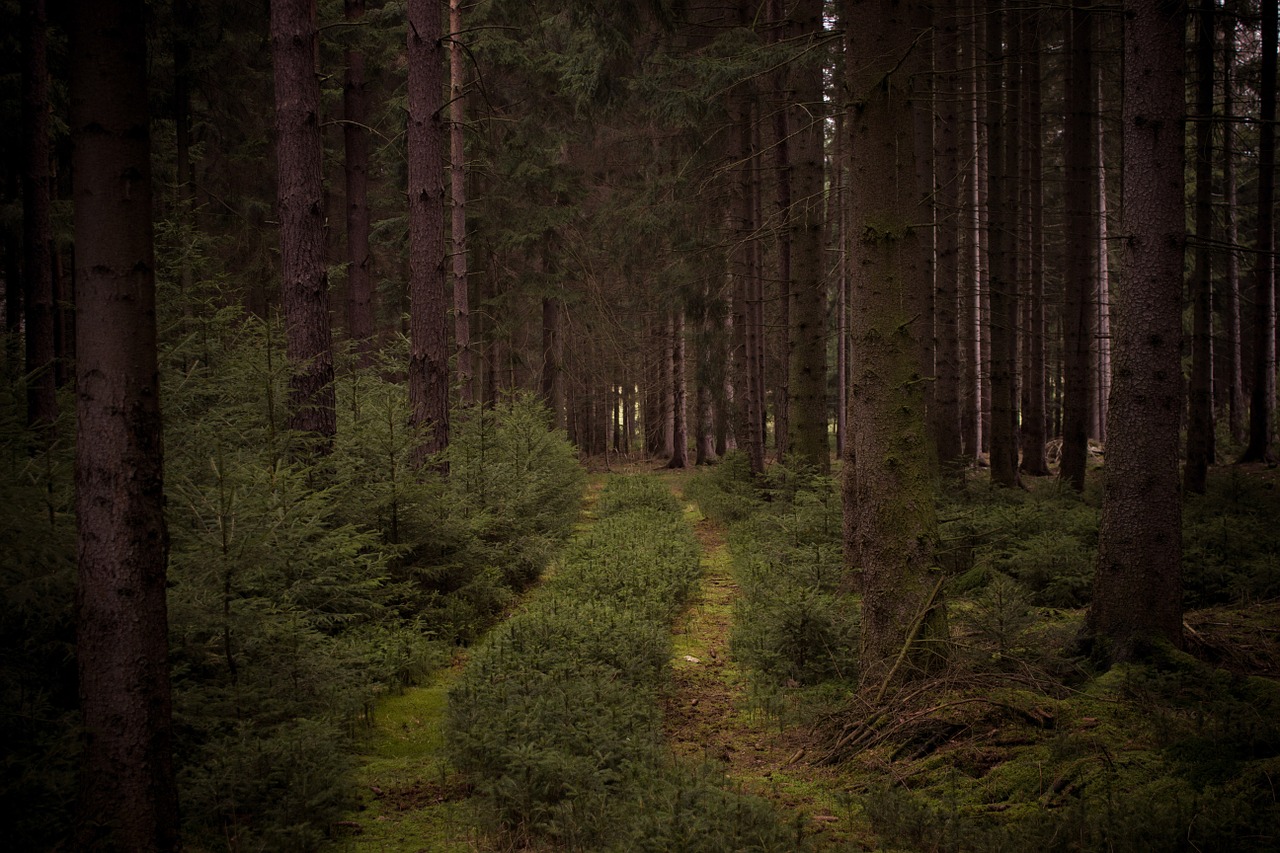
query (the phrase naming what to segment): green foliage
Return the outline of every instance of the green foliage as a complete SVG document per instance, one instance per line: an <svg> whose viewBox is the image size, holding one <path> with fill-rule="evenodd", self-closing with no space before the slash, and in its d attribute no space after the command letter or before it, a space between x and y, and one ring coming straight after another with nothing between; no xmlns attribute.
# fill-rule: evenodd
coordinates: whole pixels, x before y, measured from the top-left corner
<svg viewBox="0 0 1280 853"><path fill-rule="evenodd" d="M687 779L663 763L658 695L671 656L669 622L699 576L699 554L696 541L670 491L656 478L618 477L610 479L598 502L599 522L570 543L553 578L527 609L497 628L476 653L450 696L446 740L454 762L485 796L497 825L518 837L543 836L571 849L790 849L765 805L741 799L709 782ZM715 814L688 815L683 810L694 805L715 809ZM772 846L742 847L744 840L762 844L772 838Z"/></svg>
<svg viewBox="0 0 1280 853"><path fill-rule="evenodd" d="M762 497L751 473L749 457L741 451L735 450L725 455L719 463L697 477L691 479L686 486L686 496L697 504L704 515L724 524L730 524L747 518L761 503Z"/></svg>
<svg viewBox="0 0 1280 853"><path fill-rule="evenodd" d="M1233 467L1227 470L1215 472L1208 480L1206 495L1189 495L1184 508L1184 591L1188 608L1192 609L1230 602L1251 602L1270 599L1280 595L1280 528L1274 521L1280 517L1280 492L1273 481L1247 475Z"/></svg>

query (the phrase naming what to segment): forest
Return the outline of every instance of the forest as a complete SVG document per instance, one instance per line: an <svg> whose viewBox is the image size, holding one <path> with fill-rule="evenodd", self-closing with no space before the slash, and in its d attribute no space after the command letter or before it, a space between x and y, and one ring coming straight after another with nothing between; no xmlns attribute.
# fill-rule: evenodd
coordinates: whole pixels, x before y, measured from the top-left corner
<svg viewBox="0 0 1280 853"><path fill-rule="evenodd" d="M0 838L19 851L949 851L1263 851L1280 849L1280 569L1275 192L1278 0L557 0L0 0L0 251L5 345L0 356Z"/></svg>

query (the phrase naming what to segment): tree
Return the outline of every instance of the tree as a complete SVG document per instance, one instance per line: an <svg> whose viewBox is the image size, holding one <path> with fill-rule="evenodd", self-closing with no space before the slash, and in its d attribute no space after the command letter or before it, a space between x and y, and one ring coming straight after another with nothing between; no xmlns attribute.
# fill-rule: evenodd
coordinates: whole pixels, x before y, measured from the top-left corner
<svg viewBox="0 0 1280 853"><path fill-rule="evenodd" d="M360 357L361 366L371 364L374 345L374 326L372 264L370 245L370 210L368 196L368 172L370 155L369 132L369 84L365 76L365 54L354 37L346 50L346 68L343 91L343 133L345 154L346 216L348 272L347 277L347 333ZM351 25L359 24L365 16L365 0L344 0L345 19Z"/></svg>
<svg viewBox="0 0 1280 853"><path fill-rule="evenodd" d="M23 136L23 239L25 278L24 306L26 332L27 424L50 427L57 418L55 359L55 300L51 259L52 237L51 232L49 78L47 63L47 20L44 0L33 0L22 3L23 60L22 92Z"/></svg>
<svg viewBox="0 0 1280 853"><path fill-rule="evenodd" d="M412 423L425 434L415 459L419 465L448 446L449 430L449 377L447 331L443 165L444 161L442 20L440 8L434 0L410 0L408 7L408 181L410 252L410 342L409 393Z"/></svg>
<svg viewBox="0 0 1280 853"><path fill-rule="evenodd" d="M1026 304L1024 308L1023 355L1022 459L1020 466L1022 471L1033 476L1046 476L1049 472L1045 459L1046 431L1046 397L1044 267L1044 215L1041 81L1041 12L1025 14L1023 19L1026 81L1024 88L1025 120L1023 124L1023 184L1022 191L1025 238L1025 282Z"/></svg>
<svg viewBox="0 0 1280 853"><path fill-rule="evenodd" d="M145 3L140 0L82 0L74 5L71 92L74 180L74 220L79 301L77 387L76 502L78 539L77 654L82 718L86 734L82 768L76 849L165 850L178 849L176 788L173 767L166 600L167 539L164 514L162 434L157 366L150 151L147 106Z"/></svg>
<svg viewBox="0 0 1280 853"><path fill-rule="evenodd" d="M1090 352L1094 338L1092 293L1095 276L1095 254L1099 251L1094 224L1095 194L1095 165L1096 107L1093 97L1093 17L1088 0L1073 0L1067 23L1069 78L1065 93L1067 117L1064 126L1065 216L1067 221L1063 282L1064 291L1063 410L1063 437L1059 477L1078 491L1084 488L1088 449L1091 388Z"/></svg>
<svg viewBox="0 0 1280 853"><path fill-rule="evenodd" d="M937 205L936 280L934 323L936 387L932 396L931 415L934 441L939 459L944 466L957 464L962 456L960 405L961 358L959 349L958 300L960 213L960 192L958 144L958 18L956 0L949 0L938 8L939 25L935 41L937 76L936 97L939 114L936 141L936 177L939 200Z"/></svg>
<svg viewBox="0 0 1280 853"><path fill-rule="evenodd" d="M470 405L475 397L470 335L470 322L467 243L466 238L466 197L464 129L465 119L465 62L463 54L461 0L449 0L450 35L449 46L450 80L450 149L451 245L453 280L454 332L457 372L461 404Z"/></svg>
<svg viewBox="0 0 1280 853"><path fill-rule="evenodd" d="M905 647L913 647L912 662L925 666L946 635L946 617L938 596L942 580L933 569L933 542L937 527L933 493L934 464L927 431L921 352L929 321L926 311L931 288L918 227L928 221L915 185L914 94L910 85L923 71L927 60L919 43L921 4L881 1L843 3L847 55L862 60L848 63L850 179L853 365L850 439L844 468L846 551L862 574L862 655L865 677L889 679L894 657Z"/></svg>
<svg viewBox="0 0 1280 853"><path fill-rule="evenodd" d="M335 393L326 260L322 170L323 153L320 126L320 90L315 65L317 29L312 0L271 0L271 47L274 75L278 198L283 308L286 337L286 356L290 365L290 428L314 436L316 451L327 452L336 433Z"/></svg>
<svg viewBox="0 0 1280 853"><path fill-rule="evenodd" d="M1194 212L1196 241L1191 286L1191 296L1193 315L1191 376L1188 391L1189 414L1184 482L1187 491L1201 494L1205 492L1207 469L1214 462L1215 450L1213 399L1212 259L1213 131L1214 79L1213 57L1216 28L1214 17L1215 0L1201 0L1196 18L1196 61L1195 202Z"/></svg>
<svg viewBox="0 0 1280 853"><path fill-rule="evenodd" d="M1276 86L1277 60L1277 0L1263 0L1261 5L1262 25L1259 137L1258 147L1257 236L1255 247L1255 282L1253 382L1250 410L1249 440L1240 462L1273 461L1274 413L1276 402L1276 339L1274 227Z"/></svg>
<svg viewBox="0 0 1280 853"><path fill-rule="evenodd" d="M1161 0L1127 0L1124 4L1124 70L1122 232L1122 284L1113 296L1114 376L1107 426L1108 444L1097 570L1085 632L1108 658L1118 662L1138 656L1148 642L1159 639L1180 645L1182 629L1181 544L1181 502L1178 467L1181 390L1181 300L1184 243L1184 55L1185 5Z"/></svg>

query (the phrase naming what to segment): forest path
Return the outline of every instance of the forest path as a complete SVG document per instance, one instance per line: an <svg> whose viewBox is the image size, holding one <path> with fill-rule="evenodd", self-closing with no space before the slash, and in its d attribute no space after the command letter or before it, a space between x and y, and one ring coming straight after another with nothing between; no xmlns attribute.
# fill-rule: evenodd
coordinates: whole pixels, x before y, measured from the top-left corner
<svg viewBox="0 0 1280 853"><path fill-rule="evenodd" d="M456 853L495 850L494 841L478 830L479 825L469 789L448 763L444 748L444 723L449 691L465 669L468 655L461 649L448 667L438 671L427 684L406 688L402 694L380 698L374 710L372 732L356 773L360 803L356 812L340 827L354 850L381 853ZM598 474L590 476L575 534L589 528L595 519L595 507L606 477ZM554 560L539 579L492 629L521 608L556 571Z"/></svg>
<svg viewBox="0 0 1280 853"><path fill-rule="evenodd" d="M765 710L768 698L753 695L750 677L731 654L734 603L742 595L734 577L725 526L703 515L696 505L684 497L683 485L692 474L681 472L667 475L669 485L681 500L701 546L703 573L700 588L673 626L672 682L664 701L665 731L672 754L693 766L704 761L747 792L771 800L783 816L797 821L817 849L842 847L862 838L850 818L848 804L839 794L840 784L834 772L805 762L805 748L810 736L805 728L786 723L793 715L784 704Z"/></svg>

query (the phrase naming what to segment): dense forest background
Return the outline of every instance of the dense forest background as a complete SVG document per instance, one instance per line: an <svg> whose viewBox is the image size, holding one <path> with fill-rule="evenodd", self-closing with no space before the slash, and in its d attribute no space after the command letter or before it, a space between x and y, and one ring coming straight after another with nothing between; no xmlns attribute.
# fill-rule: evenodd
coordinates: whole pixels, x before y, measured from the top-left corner
<svg viewBox="0 0 1280 853"><path fill-rule="evenodd" d="M1273 778L1280 769L1280 496L1276 495L1275 127L1276 0L1093 3L684 0L585 2L292 0L0 1L0 184L5 334L0 420L4 825L21 849L302 850L361 843L362 766L385 699L446 678L441 798L475 800L482 849L1271 849L1280 815ZM722 654L737 674L689 696L695 613L726 588ZM789 756L763 775L731 756L776 731ZM702 767L668 755L696 727L720 751ZM742 711L710 729L690 721L717 696Z"/></svg>

